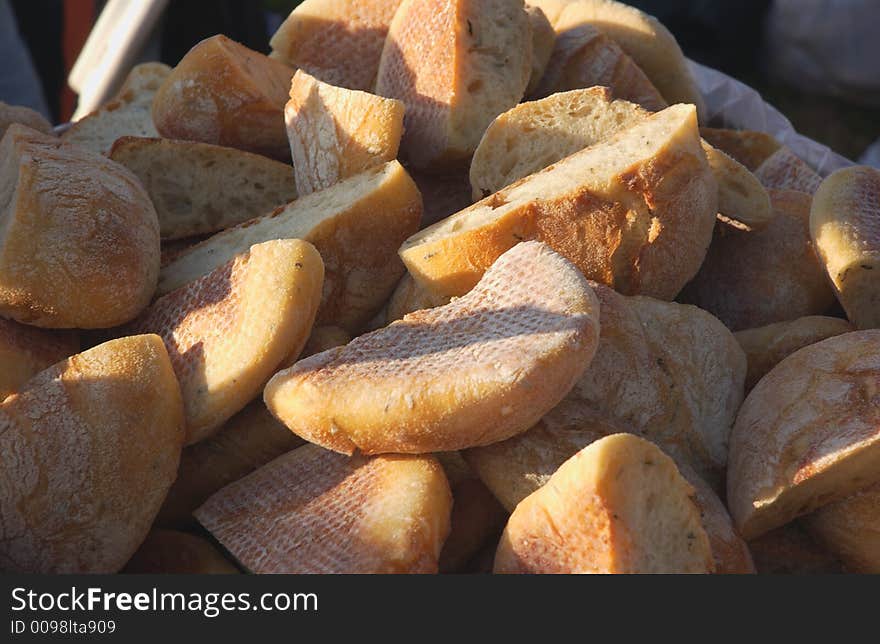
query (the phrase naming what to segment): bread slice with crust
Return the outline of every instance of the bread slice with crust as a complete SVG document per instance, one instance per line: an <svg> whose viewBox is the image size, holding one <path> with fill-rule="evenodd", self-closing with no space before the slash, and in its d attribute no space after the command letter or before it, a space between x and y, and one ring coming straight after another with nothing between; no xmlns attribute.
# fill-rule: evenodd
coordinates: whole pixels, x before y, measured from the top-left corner
<svg viewBox="0 0 880 644"><path fill-rule="evenodd" d="M765 187L777 190L791 190L813 195L818 188L822 180L820 176L802 160L786 147L782 146L770 156L765 159L755 171L755 175Z"/></svg>
<svg viewBox="0 0 880 644"><path fill-rule="evenodd" d="M109 154L111 159L131 170L141 181L156 208L162 239L178 239L216 232L243 222L297 198L293 171L290 166L259 155L232 148L197 142L152 138L123 137L116 140Z"/></svg>
<svg viewBox="0 0 880 644"><path fill-rule="evenodd" d="M403 130L404 106L400 101L384 98L365 92L330 86L300 70L293 77L290 94L284 113L293 162L297 189L300 195L305 195L328 187L344 179L396 158Z"/></svg>
<svg viewBox="0 0 880 644"><path fill-rule="evenodd" d="M593 358L598 338L598 303L589 285L573 265L543 244L531 242L518 245L500 257L471 292L445 306L408 315L402 320L351 341L348 345L307 358L275 376L266 387L264 398L273 414L304 439L342 453L418 453L448 451L492 443L526 430L562 399Z"/></svg>
<svg viewBox="0 0 880 644"><path fill-rule="evenodd" d="M554 49L556 34L545 13L538 7L526 3L525 7L531 27L532 45L531 71L528 85L525 92L528 96L536 89L546 69Z"/></svg>
<svg viewBox="0 0 880 644"><path fill-rule="evenodd" d="M405 129L400 154L415 167L435 169L464 163L474 151L484 130L494 117L518 103L525 92L531 72L531 37L529 19L522 0L404 0L393 18L381 57L375 89L378 95L401 100L406 106Z"/></svg>
<svg viewBox="0 0 880 644"><path fill-rule="evenodd" d="M743 165L751 172L755 172L762 162L769 157L780 148L780 144L775 138L768 134L756 131L701 127L700 131L704 139L716 148L722 151Z"/></svg>
<svg viewBox="0 0 880 644"><path fill-rule="evenodd" d="M75 332L56 332L20 324L12 320L0 318L0 402L15 392L33 376L54 364L76 353L79 348L79 340Z"/></svg>
<svg viewBox="0 0 880 644"><path fill-rule="evenodd" d="M543 486L519 503L509 519L496 554L494 573L566 574L577 573L643 574L660 573L710 573L715 569L708 535L702 525L693 487L683 478L672 460L653 444L630 434L615 434L596 441L564 462Z"/></svg>
<svg viewBox="0 0 880 644"><path fill-rule="evenodd" d="M644 294L671 300L698 270L709 244L717 210L718 187L701 147L694 106L674 105L591 147L578 152L499 191L464 210L412 236L401 246L400 255L415 280L436 296L460 296L468 291L498 256L521 240L536 239L546 243L575 263L587 277L627 294Z"/></svg>

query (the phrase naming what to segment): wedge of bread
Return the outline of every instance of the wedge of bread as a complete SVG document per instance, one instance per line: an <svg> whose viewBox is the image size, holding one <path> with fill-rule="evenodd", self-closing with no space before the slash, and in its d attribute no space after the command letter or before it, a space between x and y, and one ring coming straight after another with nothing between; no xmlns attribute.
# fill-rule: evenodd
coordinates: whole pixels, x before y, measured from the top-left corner
<svg viewBox="0 0 880 644"><path fill-rule="evenodd" d="M543 76L553 52L556 36L553 28L544 12L538 7L526 4L525 8L530 22L532 41L531 73L525 94L528 95L534 92Z"/></svg>
<svg viewBox="0 0 880 644"><path fill-rule="evenodd" d="M458 296L467 292L499 255L520 241L532 239L543 241L575 263L587 277L627 294L644 294L671 300L697 272L710 242L717 211L717 185L700 144L694 106L678 105L662 111L592 147L583 150L517 182L462 211L412 236L401 246L400 255L415 280L436 296Z"/></svg>
<svg viewBox="0 0 880 644"><path fill-rule="evenodd" d="M738 528L746 539L751 539L832 502L843 498L880 480L880 350L880 330L867 330L836 336L801 349L782 361L755 386L741 407L731 436L727 486L729 508Z"/></svg>
<svg viewBox="0 0 880 644"><path fill-rule="evenodd" d="M783 146L765 159L755 171L755 176L769 189L798 191L812 195L816 192L822 180L818 174L788 148Z"/></svg>
<svg viewBox="0 0 880 644"><path fill-rule="evenodd" d="M880 484L876 483L842 500L826 505L803 519L806 528L822 543L845 563L849 571L868 574L880 574Z"/></svg>
<svg viewBox="0 0 880 644"><path fill-rule="evenodd" d="M329 84L350 89L372 91L382 50L392 18L401 0L306 0L299 3L271 38L272 57L295 69L300 69Z"/></svg>
<svg viewBox="0 0 880 644"><path fill-rule="evenodd" d="M715 571L709 539L702 525L693 487L682 477L672 460L653 444L630 434L616 434L596 441L567 460L542 487L518 504L509 520L497 550L494 573L609 573L614 574L649 573L707 573Z"/></svg>
<svg viewBox="0 0 880 644"><path fill-rule="evenodd" d="M810 220L811 237L838 299L846 311L848 317L857 328L880 328L880 224L880 170L865 166L856 166L836 171L822 182L812 201Z"/></svg>
<svg viewBox="0 0 880 644"><path fill-rule="evenodd" d="M523 96L531 74L531 36L529 20L522 0L404 0L394 16L381 57L375 88L376 94L401 100L406 105L405 130L401 146L402 157L418 168L435 168L465 163L475 149L486 127L497 115L517 104Z"/></svg>
<svg viewBox="0 0 880 644"><path fill-rule="evenodd" d="M402 102L377 96L366 92L345 89L326 84L299 69L293 78L284 114L299 194L304 195L329 187L342 180L396 158L403 130L404 106Z"/></svg>
<svg viewBox="0 0 880 644"><path fill-rule="evenodd" d="M158 294L167 293L202 276L258 243L274 239L302 239L313 244L321 255L325 266L324 293L316 324L340 326L350 332L357 331L381 308L405 270L396 253L401 242L418 229L422 208L421 196L412 180L398 162L393 161L341 182L323 191L305 196L270 214L220 233L182 252L160 271Z"/></svg>
<svg viewBox="0 0 880 644"><path fill-rule="evenodd" d="M171 68L161 63L145 63L134 66L119 93L108 103L75 123L62 135L62 139L101 154L108 154L116 140L124 136L147 137L158 137L151 113L151 107L154 96L161 84L170 73Z"/></svg>
<svg viewBox="0 0 880 644"><path fill-rule="evenodd" d="M283 111L294 70L289 67L229 39L221 34L201 41L187 53L160 86L152 102L152 115L157 131L165 138L197 141L236 148L286 161L290 156L283 120Z"/></svg>
<svg viewBox="0 0 880 644"><path fill-rule="evenodd" d="M348 458L308 444L278 458L248 476L222 489L196 511L197 520L248 570L255 573L436 573L442 545L448 533L452 498L442 467L433 457L396 455Z"/></svg>
<svg viewBox="0 0 880 644"><path fill-rule="evenodd" d="M128 322L148 305L155 289L159 270L159 229L156 211L137 177L124 167L92 151L16 124L9 127L0 145L0 315L35 326L58 328L105 328Z"/></svg>
<svg viewBox="0 0 880 644"><path fill-rule="evenodd" d="M30 108L24 106L10 105L0 100L0 138L1 140L8 127L14 123L18 123L45 134L52 135L52 126L41 114Z"/></svg>
<svg viewBox="0 0 880 644"><path fill-rule="evenodd" d="M183 410L179 388L162 340L156 336L137 336L107 342L59 363L35 376L18 392L0 405L0 526L0 568L5 573L111 573L120 570L143 541L176 473L184 437Z"/></svg>
<svg viewBox="0 0 880 644"><path fill-rule="evenodd" d="M211 435L255 397L284 360L298 356L310 334L320 300L324 272L321 257L310 243L288 238L261 243L197 280L158 299L142 316L124 329L125 333L156 333L164 339L181 388L186 414L187 444L195 443Z"/></svg>
<svg viewBox="0 0 880 644"><path fill-rule="evenodd" d="M16 391L36 374L58 362L78 352L79 342L77 335L71 332L55 332L24 325L10 320L0 318L0 402Z"/></svg>
<svg viewBox="0 0 880 644"><path fill-rule="evenodd" d="M769 157L781 147L779 142L775 138L768 134L756 131L701 127L700 131L704 139L716 148L722 151L746 167L749 171L753 172Z"/></svg>
<svg viewBox="0 0 880 644"><path fill-rule="evenodd" d="M184 532L160 529L151 531L144 542L126 565L122 572L128 574L238 574L238 569L221 554L218 549L206 539Z"/></svg>
<svg viewBox="0 0 880 644"><path fill-rule="evenodd" d="M825 339L853 331L855 327L846 320L834 317L818 316L807 316L798 319L740 331L734 334L738 342L747 356L748 366L745 388L747 393L756 385L759 380L785 358L800 349Z"/></svg>
<svg viewBox="0 0 880 644"><path fill-rule="evenodd" d="M266 387L264 398L271 412L295 433L316 444L343 453L419 453L454 450L493 443L526 430L563 398L591 361L598 341L598 303L592 290L574 266L543 244L531 242L517 245L496 262L473 291L445 306L415 313L383 329L356 338L346 346L312 356L277 374Z"/></svg>

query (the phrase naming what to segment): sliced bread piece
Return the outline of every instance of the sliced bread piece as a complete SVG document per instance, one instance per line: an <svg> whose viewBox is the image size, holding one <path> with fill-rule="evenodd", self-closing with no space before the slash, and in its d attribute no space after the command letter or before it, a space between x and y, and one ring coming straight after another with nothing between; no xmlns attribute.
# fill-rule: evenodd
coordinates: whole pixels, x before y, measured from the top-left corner
<svg viewBox="0 0 880 644"><path fill-rule="evenodd" d="M259 155L236 149L197 142L152 138L122 137L115 142L109 154L110 158L131 170L142 182L156 209L162 239L177 239L216 232L243 222L293 200L297 195L293 171L290 166Z"/></svg>
<svg viewBox="0 0 880 644"><path fill-rule="evenodd" d="M755 175L765 187L777 190L790 190L797 191L812 195L816 192L822 180L817 173L787 147L782 146L770 156L765 159L755 171Z"/></svg>
<svg viewBox="0 0 880 644"><path fill-rule="evenodd" d="M722 151L746 167L749 171L754 172L769 157L780 148L780 143L772 136L762 132L746 130L738 130L702 127L700 131L704 139L716 148Z"/></svg>
<svg viewBox="0 0 880 644"><path fill-rule="evenodd" d="M531 28L532 42L531 72L528 85L525 92L528 96L536 89L543 76L553 52L556 36L553 28L544 12L538 7L526 4L525 8L528 15Z"/></svg>
<svg viewBox="0 0 880 644"><path fill-rule="evenodd" d="M72 332L57 332L20 324L12 320L0 318L0 402L15 392L33 376L56 363L76 353L80 347L77 335Z"/></svg>

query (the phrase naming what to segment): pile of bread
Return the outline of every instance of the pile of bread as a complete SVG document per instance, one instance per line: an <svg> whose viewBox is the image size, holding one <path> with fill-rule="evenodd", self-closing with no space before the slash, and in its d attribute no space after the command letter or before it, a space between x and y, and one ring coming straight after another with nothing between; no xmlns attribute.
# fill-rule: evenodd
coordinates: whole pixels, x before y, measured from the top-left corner
<svg viewBox="0 0 880 644"><path fill-rule="evenodd" d="M56 137L48 123L24 109L0 105L0 570L19 572L292 572L707 573L880 571L880 171L855 166L823 178L767 134L699 127L705 108L672 34L649 15L610 0L308 0L283 22L267 57L219 35L199 43L175 66L138 65L114 100Z"/></svg>

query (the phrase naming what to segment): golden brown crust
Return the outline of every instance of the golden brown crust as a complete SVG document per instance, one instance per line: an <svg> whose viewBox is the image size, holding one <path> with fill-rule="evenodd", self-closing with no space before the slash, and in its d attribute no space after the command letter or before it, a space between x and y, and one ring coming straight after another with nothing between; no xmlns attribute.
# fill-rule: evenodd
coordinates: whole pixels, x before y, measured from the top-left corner
<svg viewBox="0 0 880 644"><path fill-rule="evenodd" d="M15 123L24 125L32 129L47 135L52 135L52 126L41 114L30 108L24 106L10 105L0 100L0 138L1 140L9 126Z"/></svg>
<svg viewBox="0 0 880 644"><path fill-rule="evenodd" d="M126 565L122 572L128 574L238 574L238 569L231 563L207 540L197 536L183 532L159 529L151 531L144 542Z"/></svg>
<svg viewBox="0 0 880 644"><path fill-rule="evenodd" d="M0 402L15 392L33 376L54 364L76 353L79 348L79 339L74 332L55 332L27 326L13 321L0 318Z"/></svg>
<svg viewBox="0 0 880 644"><path fill-rule="evenodd" d="M288 143L284 129L283 110L293 73L293 69L220 35L202 41L188 52L161 85L152 103L152 116L157 130L163 137L197 141L237 148L271 157L283 161L290 158Z"/></svg>
<svg viewBox="0 0 880 644"><path fill-rule="evenodd" d="M288 453L214 495L196 513L197 520L251 573L437 573L438 558L448 530L452 499L441 465L432 457L396 455L348 458L309 444Z"/></svg>
<svg viewBox="0 0 880 644"><path fill-rule="evenodd" d="M0 406L0 567L5 572L34 573L109 573L118 571L142 542L176 474L184 436L182 403L179 388L163 344L159 336L140 336L111 341L74 356L40 373Z"/></svg>
<svg viewBox="0 0 880 644"><path fill-rule="evenodd" d="M769 134L755 131L700 127L701 136L713 146L721 150L753 172L769 157L780 148L781 144Z"/></svg>

